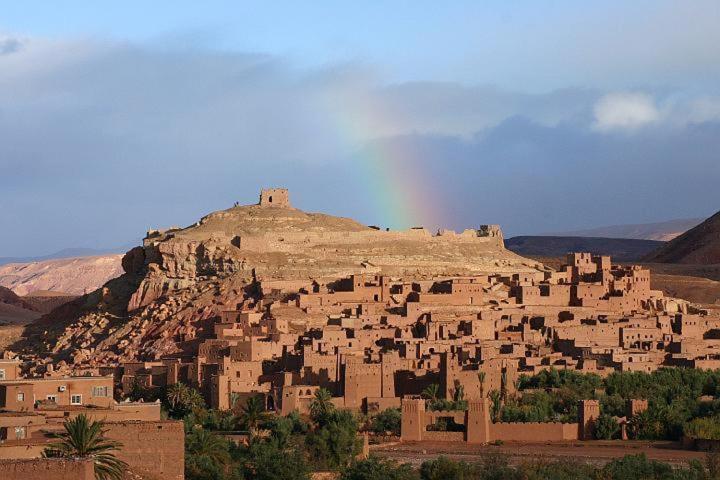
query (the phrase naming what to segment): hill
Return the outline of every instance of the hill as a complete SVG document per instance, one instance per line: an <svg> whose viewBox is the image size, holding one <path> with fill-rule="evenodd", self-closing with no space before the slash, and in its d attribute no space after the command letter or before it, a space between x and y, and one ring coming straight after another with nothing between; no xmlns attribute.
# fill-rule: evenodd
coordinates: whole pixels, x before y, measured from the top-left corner
<svg viewBox="0 0 720 480"><path fill-rule="evenodd" d="M0 286L11 289L17 294L23 296L36 291L53 291L73 295L80 295L95 290L109 280L122 274L121 255L111 255L49 260L37 262L10 264L0 266Z"/></svg>
<svg viewBox="0 0 720 480"><path fill-rule="evenodd" d="M646 256L645 260L649 262L691 264L713 264L720 263L720 211L700 224L679 236L654 252Z"/></svg>
<svg viewBox="0 0 720 480"><path fill-rule="evenodd" d="M490 273L512 273L534 271L539 265L504 248L501 231L495 225L458 233L447 231L434 235L423 229L387 231L363 225L351 219L301 211L290 206L288 202L267 204L284 196L282 191L274 191L263 204L234 207L207 215L189 227L149 231L142 245L131 250L122 258L123 275L107 282L102 288L64 305L30 325L19 348L42 361L89 362L99 364L121 360L156 359L169 354L194 354L200 340L212 334L214 318L258 289L289 282L297 288L312 288L313 282L326 283L357 273L397 275L410 275L415 278ZM300 309L287 305L296 314L295 321L305 321Z"/></svg>
<svg viewBox="0 0 720 480"><path fill-rule="evenodd" d="M570 252L590 252L595 254L610 255L617 261L623 262L636 261L662 246L664 242L649 240L606 238L579 237L541 236L518 236L505 240L506 248L520 255L536 257L554 257L563 256Z"/></svg>
<svg viewBox="0 0 720 480"><path fill-rule="evenodd" d="M653 223L638 224L616 225L600 227L589 229L564 232L550 233L549 236L574 237L616 238L646 240L669 241L702 222L703 218L694 218L690 219L679 219Z"/></svg>
<svg viewBox="0 0 720 480"><path fill-rule="evenodd" d="M41 262L49 260L73 258L85 257L102 256L114 254L123 254L128 250L138 244L137 242L132 242L119 247L101 249L89 248L66 248L48 255L21 257L0 257L0 266L13 263L28 263Z"/></svg>

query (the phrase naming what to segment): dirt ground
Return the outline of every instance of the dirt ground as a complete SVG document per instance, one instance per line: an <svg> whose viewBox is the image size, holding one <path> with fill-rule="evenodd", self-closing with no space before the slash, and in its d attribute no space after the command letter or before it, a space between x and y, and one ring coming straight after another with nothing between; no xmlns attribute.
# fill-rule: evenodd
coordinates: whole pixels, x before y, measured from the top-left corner
<svg viewBox="0 0 720 480"><path fill-rule="evenodd" d="M706 453L697 451L683 450L678 443L669 442L618 441L577 441L558 443L505 443L501 445L473 445L462 443L422 442L411 442L371 445L371 452L381 456L417 466L424 461L442 455L455 460L476 461L489 454L505 455L512 464L540 460L572 460L601 465L622 456L644 453L648 458L678 465L694 460L704 461Z"/></svg>

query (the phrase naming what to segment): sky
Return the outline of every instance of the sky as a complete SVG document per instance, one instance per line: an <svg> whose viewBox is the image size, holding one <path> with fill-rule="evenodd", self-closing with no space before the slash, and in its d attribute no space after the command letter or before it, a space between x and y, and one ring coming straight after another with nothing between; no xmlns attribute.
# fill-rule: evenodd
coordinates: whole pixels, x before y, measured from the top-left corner
<svg viewBox="0 0 720 480"><path fill-rule="evenodd" d="M255 203L261 187L288 187L295 207L339 215L386 227L471 228L487 223L500 223L507 236L708 216L720 208L720 3L715 0L654 1L409 1L359 2L127 1L123 2L0 0L0 257L39 255L70 247L109 248L139 240L147 229L195 223L202 215L240 203Z"/></svg>

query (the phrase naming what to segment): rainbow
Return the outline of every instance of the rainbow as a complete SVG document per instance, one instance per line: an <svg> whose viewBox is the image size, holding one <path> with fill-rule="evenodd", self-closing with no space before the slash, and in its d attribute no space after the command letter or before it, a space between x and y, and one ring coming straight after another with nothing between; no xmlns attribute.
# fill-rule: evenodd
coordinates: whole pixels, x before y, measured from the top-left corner
<svg viewBox="0 0 720 480"><path fill-rule="evenodd" d="M371 95L362 95L353 90L352 95L342 96L343 104L341 108L335 105L329 107L335 118L334 124L342 143L352 145L365 145L355 152L353 165L359 181L365 186L369 200L373 206L377 225L383 228L400 229L423 226L432 231L440 225L444 217L443 199L439 187L419 165L418 160L423 153L403 146L403 142L397 142L381 136L400 132L396 118L387 106Z"/></svg>

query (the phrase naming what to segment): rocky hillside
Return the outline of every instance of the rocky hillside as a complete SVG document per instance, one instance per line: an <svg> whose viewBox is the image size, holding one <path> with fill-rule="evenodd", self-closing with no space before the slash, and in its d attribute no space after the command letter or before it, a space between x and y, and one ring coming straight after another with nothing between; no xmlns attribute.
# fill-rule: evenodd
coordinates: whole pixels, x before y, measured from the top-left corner
<svg viewBox="0 0 720 480"><path fill-rule="evenodd" d="M28 328L24 341L16 347L35 357L40 363L48 361L99 364L120 360L161 358L165 354L193 353L200 339L211 332L213 319L222 311L253 302L260 281L289 282L294 285L309 284L312 279L324 281L362 272L420 276L457 275L486 272L521 272L537 268L537 262L523 258L505 249L499 228L489 227L457 234L449 231L435 236L422 229L399 232L388 232L365 226L349 219L303 212L293 208L254 205L235 207L208 215L190 227L163 231L150 231L142 246L129 251L121 261L125 274L104 284L103 288L67 304L38 320ZM302 318L302 312L297 310L297 318Z"/></svg>
<svg viewBox="0 0 720 480"><path fill-rule="evenodd" d="M25 263L15 263L0 266L0 286L11 289L18 295L22 296L38 291L52 291L75 295L81 295L97 289L111 279L120 276L123 272L121 264L122 255L105 255L99 256L59 259Z"/></svg>
<svg viewBox="0 0 720 480"><path fill-rule="evenodd" d="M700 224L671 241L661 248L646 257L646 261L650 262L665 263L696 264L715 264L720 263L720 211Z"/></svg>

